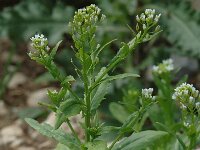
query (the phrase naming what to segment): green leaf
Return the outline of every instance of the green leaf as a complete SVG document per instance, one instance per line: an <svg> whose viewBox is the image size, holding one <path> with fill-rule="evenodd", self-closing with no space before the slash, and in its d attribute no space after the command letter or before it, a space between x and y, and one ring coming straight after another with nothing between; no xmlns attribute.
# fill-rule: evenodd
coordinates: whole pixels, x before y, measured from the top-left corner
<svg viewBox="0 0 200 150"><path fill-rule="evenodd" d="M130 115L128 117L124 122L120 130L121 133L124 133L129 132L133 130L134 125L136 125L136 123L141 119L141 115L144 114L138 111L136 112L134 112Z"/></svg>
<svg viewBox="0 0 200 150"><path fill-rule="evenodd" d="M62 41L63 40L59 41L56 45L52 50L50 53L50 56L53 60L55 56L58 48L60 44Z"/></svg>
<svg viewBox="0 0 200 150"><path fill-rule="evenodd" d="M95 94L92 99L91 104L91 111L95 111L99 106L102 101L104 100L104 96L107 94L110 84L111 83L105 82L101 84L100 84L95 92Z"/></svg>
<svg viewBox="0 0 200 150"><path fill-rule="evenodd" d="M159 126L156 126L158 125L154 123L156 122L165 123L165 121L162 115L159 115L162 113L161 108L157 105L153 105L152 104L151 109L148 109L149 117L151 121L156 129L160 130Z"/></svg>
<svg viewBox="0 0 200 150"><path fill-rule="evenodd" d="M175 133L177 132L169 129L171 128L169 128L165 125L161 123L157 122L156 123L159 127L160 125L160 129L161 128L165 131L172 135L172 136L176 137L176 138L184 149L186 149L186 146L182 139L179 137L180 136ZM178 127L180 129L182 125L180 124L176 124L175 128L176 127L177 128Z"/></svg>
<svg viewBox="0 0 200 150"><path fill-rule="evenodd" d="M34 81L35 83L39 84L44 83L48 83L56 81L49 72L46 72L42 74L37 77Z"/></svg>
<svg viewBox="0 0 200 150"><path fill-rule="evenodd" d="M57 106L60 106L61 101L63 101L63 100L67 94L67 91L69 91L65 88L61 88L59 92L58 93L50 90L48 90L48 93L47 93L52 103Z"/></svg>
<svg viewBox="0 0 200 150"><path fill-rule="evenodd" d="M104 141L94 141L96 142L88 143L87 142L86 146L88 149L86 150L108 150L107 145Z"/></svg>
<svg viewBox="0 0 200 150"><path fill-rule="evenodd" d="M199 43L200 38L199 33L200 35L199 29L200 25L198 24L194 21L189 18L189 16L185 14L185 10L184 11L181 7L175 9L173 8L169 9L174 11L172 13L170 10L170 15L167 21L168 28L169 32L168 36L168 40L172 42L177 44L177 46L180 46L184 52L191 52L190 54L194 56L196 55L196 56L200 57L200 41ZM181 15L184 13L185 15Z"/></svg>
<svg viewBox="0 0 200 150"><path fill-rule="evenodd" d="M61 106L57 109L56 118L55 129L58 129L61 125L62 123L66 121L67 118L75 115L79 114L79 113L81 110L81 106L80 102L77 101L73 99L70 99L66 100L59 105Z"/></svg>
<svg viewBox="0 0 200 150"><path fill-rule="evenodd" d="M126 58L130 51L129 46L128 44L124 43L122 43L122 46L119 50L117 54L117 56L116 54L114 58L113 58L108 66L115 65L116 65L115 62L116 64L116 60L122 61L121 60L122 60ZM118 59L120 58L120 60Z"/></svg>
<svg viewBox="0 0 200 150"><path fill-rule="evenodd" d="M60 129L56 130L51 126L48 124L44 123L40 124L35 120L28 118L26 118L25 121L33 128L43 135L48 136L46 137L52 138L61 143L62 144L66 145L67 146L72 150L80 150L80 144L74 137L69 134L65 133L61 130Z"/></svg>
<svg viewBox="0 0 200 150"><path fill-rule="evenodd" d="M57 109L56 106L51 104L42 102L38 102L38 105L45 107L49 109L54 112L56 112Z"/></svg>
<svg viewBox="0 0 200 150"><path fill-rule="evenodd" d="M126 138L120 142L115 145L112 150L131 150L135 149L136 150L140 150L145 149L153 145L153 143L162 138L168 135L168 133L163 131L159 131L147 130L148 131L143 131L138 133L134 133L130 136Z"/></svg>
<svg viewBox="0 0 200 150"><path fill-rule="evenodd" d="M186 3L181 3L179 6L175 5L169 5L169 7L164 6L160 3L156 5L148 5L144 7L153 8L160 11L162 15L162 19L163 23L167 26L165 32L166 30L166 34L168 41L175 45L173 46L178 48L176 49L178 50L174 49L178 53L182 53L195 57L200 57L200 41L199 43L200 37L200 31L199 33L200 24L191 17L190 12Z"/></svg>
<svg viewBox="0 0 200 150"><path fill-rule="evenodd" d="M61 3L52 1L48 2L37 0L31 1L33 0L28 0L24 1L21 1L16 5L13 7L8 7L1 12L0 17L0 36L12 38L12 40L16 41L27 40L36 33L45 33L45 36L47 36L50 44L54 44L59 40L62 38L62 34L66 32L67 26L66 22L67 23L73 15L74 11L73 7L69 6L65 6Z"/></svg>
<svg viewBox="0 0 200 150"><path fill-rule="evenodd" d="M58 143L55 149L56 150L70 150L67 146L60 143Z"/></svg>
<svg viewBox="0 0 200 150"><path fill-rule="evenodd" d="M108 42L101 47L97 48L96 51L94 51L95 54L96 52L95 57L99 57L98 56L104 48L113 42L117 40L118 39L113 39L115 40L112 40Z"/></svg>
<svg viewBox="0 0 200 150"><path fill-rule="evenodd" d="M100 83L103 82L109 82L114 80L121 79L129 77L141 77L139 75L132 73L124 73L122 74L121 74L113 76L109 76L103 79L102 79Z"/></svg>
<svg viewBox="0 0 200 150"><path fill-rule="evenodd" d="M131 115L124 109L126 108L121 105L117 103L113 102L111 104L110 102L109 109L110 111L114 117L115 118L119 121L119 122L124 123L127 117L127 116Z"/></svg>
<svg viewBox="0 0 200 150"><path fill-rule="evenodd" d="M119 131L120 127L110 126L104 126L106 127L102 127L101 135L102 134L107 134L107 133Z"/></svg>
<svg viewBox="0 0 200 150"><path fill-rule="evenodd" d="M72 75L68 75L70 76L67 76L63 82L60 84L64 85L70 82L71 82L75 81L74 77Z"/></svg>
<svg viewBox="0 0 200 150"><path fill-rule="evenodd" d="M180 143L176 138L173 138L173 140L169 145L169 149L172 150L184 150L187 148L184 149Z"/></svg>
<svg viewBox="0 0 200 150"><path fill-rule="evenodd" d="M45 113L44 109L37 107L32 107L30 108L26 108L22 109L18 112L18 116L23 119L26 118L36 118L44 114L45 114Z"/></svg>
<svg viewBox="0 0 200 150"><path fill-rule="evenodd" d="M176 85L176 87L182 84L183 83L187 82L188 78L188 75L184 75L178 82Z"/></svg>

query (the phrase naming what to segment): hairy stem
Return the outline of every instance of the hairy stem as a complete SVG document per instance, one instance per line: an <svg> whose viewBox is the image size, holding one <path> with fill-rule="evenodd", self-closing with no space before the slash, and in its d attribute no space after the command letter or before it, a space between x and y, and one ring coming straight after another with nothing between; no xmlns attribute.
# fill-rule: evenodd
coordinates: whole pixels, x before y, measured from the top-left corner
<svg viewBox="0 0 200 150"><path fill-rule="evenodd" d="M82 72L83 76L84 85L85 97L85 103L86 107L85 118L85 123L86 127L85 130L86 142L89 142L90 140L90 135L88 131L89 128L90 130L91 125L90 120L91 116L90 111L91 100L90 99L89 87L87 70L85 64L86 64L85 61L86 59L84 53L83 56L83 61L82 65L83 67L83 71L82 69L83 73Z"/></svg>
<svg viewBox="0 0 200 150"><path fill-rule="evenodd" d="M61 76L59 72L60 72L58 68L54 62L50 63L52 64L46 63L45 67L46 65L46 67L54 78L56 78L61 84L63 86L68 90L77 101L80 101L79 97L77 95L70 87L69 83L67 83L63 85L62 84L62 83L65 79Z"/></svg>
<svg viewBox="0 0 200 150"><path fill-rule="evenodd" d="M188 149L189 150L193 150L196 144L196 137L194 136L190 136L190 143Z"/></svg>
<svg viewBox="0 0 200 150"><path fill-rule="evenodd" d="M119 57L114 60L116 61L114 61L106 67L106 69L102 74L93 84L89 89L90 92L95 88L104 77L107 73L115 67L119 62L123 60L123 59ZM135 48L138 44L137 40L135 38L131 40L128 44L130 50L132 51L134 48L135 50Z"/></svg>
<svg viewBox="0 0 200 150"><path fill-rule="evenodd" d="M109 146L109 150L111 150L116 143L120 140L123 135L124 134L119 134L116 138L112 143L110 147Z"/></svg>
<svg viewBox="0 0 200 150"><path fill-rule="evenodd" d="M80 139L79 139L77 134L73 128L71 124L69 119L66 120L66 121L70 129L74 136L77 140L77 142L78 140L80 144L81 143Z"/></svg>

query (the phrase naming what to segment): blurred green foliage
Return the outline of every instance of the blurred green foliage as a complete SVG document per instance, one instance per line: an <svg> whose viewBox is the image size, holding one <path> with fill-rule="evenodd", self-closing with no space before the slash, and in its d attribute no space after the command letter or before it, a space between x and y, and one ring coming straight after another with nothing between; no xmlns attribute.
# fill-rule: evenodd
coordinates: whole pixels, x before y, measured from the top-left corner
<svg viewBox="0 0 200 150"><path fill-rule="evenodd" d="M88 1L84 3L80 1L72 2L65 1L31 0L22 0L14 6L4 8L0 13L0 37L10 37L14 41L20 42L29 38L37 32L42 33L49 37L50 43L55 44L60 39L61 39L64 33L68 33L67 23L71 18L76 7L82 7L91 3L95 3L103 9L108 19L106 25L101 28L98 37L101 41L106 41L106 38L111 38L120 37L119 39L129 39L129 31L125 24L134 24L133 19L134 13L146 8L154 8L158 10L163 14L162 23L164 27L164 32L159 40L156 40L160 43L155 45L159 47L163 46L170 49L172 53L179 53L192 56L200 59L200 45L199 41L200 37L199 29L200 25L200 12L192 7L192 1L182 0L169 1L167 0L159 1L161 0L143 0L139 1L135 0L104 0ZM119 41L114 43L118 45Z"/></svg>
<svg viewBox="0 0 200 150"><path fill-rule="evenodd" d="M7 36L11 38L11 40L18 42L22 42L22 40L26 40L30 38L31 36L37 32L47 34L51 38L49 39L51 43L55 44L55 42L62 38L62 34L67 30L67 24L66 24L72 16L74 11L74 8L69 6L65 6L60 3L56 3L55 6L51 1L47 2L38 0L26 0L22 1L18 4L12 7L8 7L3 10L0 15L0 35L4 37Z"/></svg>

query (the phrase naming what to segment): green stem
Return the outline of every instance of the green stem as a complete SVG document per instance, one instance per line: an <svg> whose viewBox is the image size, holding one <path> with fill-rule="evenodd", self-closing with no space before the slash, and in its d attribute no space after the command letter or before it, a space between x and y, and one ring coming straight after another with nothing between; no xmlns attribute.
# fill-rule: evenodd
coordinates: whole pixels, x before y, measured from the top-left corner
<svg viewBox="0 0 200 150"><path fill-rule="evenodd" d="M124 134L119 134L116 138L112 143L110 147L109 146L109 150L111 150L116 143L120 140L123 135Z"/></svg>
<svg viewBox="0 0 200 150"><path fill-rule="evenodd" d="M196 133L197 133L195 127L196 129L195 124L195 117L196 116L192 115L192 124L190 128L192 128L192 130L193 134L189 135L190 143L188 149L189 150L193 150L195 148L196 144L196 139L197 141L196 136L197 138Z"/></svg>
<svg viewBox="0 0 200 150"><path fill-rule="evenodd" d="M85 64L86 64L85 61L85 56L83 52L83 64L82 62L83 70L83 79L84 83L85 97L86 110L85 115L85 123L86 127L85 130L86 142L89 142L90 140L90 135L88 131L89 128L90 130L91 125L90 120L91 116L90 111L91 100L90 99L89 87L87 71Z"/></svg>
<svg viewBox="0 0 200 150"><path fill-rule="evenodd" d="M60 74L59 72L58 74L59 70L58 68L53 62L50 64L47 63L45 64L47 68L54 78L54 74L52 73L57 72L56 75L56 77L55 77L61 84L62 86L62 81L63 83L64 79ZM67 89L72 95L76 100L80 101L80 100L76 93L73 91L72 90L70 87L69 83L65 83L67 84L63 85L66 89L67 87ZM45 61L45 58L44 59Z"/></svg>
<svg viewBox="0 0 200 150"><path fill-rule="evenodd" d="M90 92L96 87L106 74L119 62L121 61L118 59L116 59L116 61L112 63L112 64L108 66L101 76L97 79L89 89Z"/></svg>
<svg viewBox="0 0 200 150"><path fill-rule="evenodd" d="M88 131L88 128L89 130L91 126L90 123L90 99L87 94L86 99L86 107L87 107L85 119L86 128L85 131L86 138L86 142L89 142L90 140L90 135Z"/></svg>
<svg viewBox="0 0 200 150"><path fill-rule="evenodd" d="M180 135L175 134L175 136L179 142L182 146L184 150L186 150L186 145L185 144L179 136Z"/></svg>
<svg viewBox="0 0 200 150"><path fill-rule="evenodd" d="M73 96L76 100L80 101L80 100L76 93L73 91L72 90L69 86L68 84L66 87L68 90Z"/></svg>
<svg viewBox="0 0 200 150"><path fill-rule="evenodd" d="M125 59L127 57L120 58L122 57L117 57L114 61L107 66L106 69L102 74L93 84L89 89L90 92L95 88L107 73L112 69L121 61ZM147 34L149 29L153 26L154 26L154 24L144 30L144 32L140 38L139 39L135 38L132 39L128 44L130 51L131 52L135 49L138 44L142 42L142 40L146 35ZM124 48L123 46L119 51ZM127 56L129 54L128 52Z"/></svg>
<svg viewBox="0 0 200 150"><path fill-rule="evenodd" d="M71 124L69 119L66 120L66 121L70 129L74 136L77 140L80 144L81 143L80 139L79 139L77 134L73 128Z"/></svg>
<svg viewBox="0 0 200 150"><path fill-rule="evenodd" d="M194 136L190 136L190 144L188 148L188 150L193 150L196 144L196 137Z"/></svg>
<svg viewBox="0 0 200 150"><path fill-rule="evenodd" d="M95 88L107 73L116 66L119 62L123 60L122 58L118 57L119 58L115 58L117 59L113 61L115 62L110 63L106 68L106 69L102 74L93 84L89 89L90 92ZM130 50L136 49L134 48L136 47L138 43L136 39L135 38L133 39L128 43L129 47Z"/></svg>

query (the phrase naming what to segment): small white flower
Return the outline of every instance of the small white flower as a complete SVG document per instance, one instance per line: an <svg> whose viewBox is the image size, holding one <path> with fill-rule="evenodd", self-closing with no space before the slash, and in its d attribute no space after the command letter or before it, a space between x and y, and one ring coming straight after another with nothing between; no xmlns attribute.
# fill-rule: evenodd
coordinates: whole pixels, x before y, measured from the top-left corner
<svg viewBox="0 0 200 150"><path fill-rule="evenodd" d="M103 20L107 17L103 14L102 13L101 20Z"/></svg>
<svg viewBox="0 0 200 150"><path fill-rule="evenodd" d="M177 87L174 91L175 91L173 95L172 94L172 99L176 100L177 101L181 104L181 109L186 109L187 107L191 109L189 110L193 110L193 107L200 105L200 102L198 102L199 96L199 95L195 93L199 93L199 91L195 89L195 88L192 84L182 83L181 85Z"/></svg>
<svg viewBox="0 0 200 150"><path fill-rule="evenodd" d="M146 28L146 25L144 23L143 25L143 30L147 29Z"/></svg>
<svg viewBox="0 0 200 150"><path fill-rule="evenodd" d="M155 98L157 97L153 96L152 97L153 92L153 88L150 88L146 89L142 89L142 97L146 98L147 99L152 99L150 100L155 101Z"/></svg>
<svg viewBox="0 0 200 150"><path fill-rule="evenodd" d="M152 68L153 71L156 72L159 70L159 67L154 65Z"/></svg>
<svg viewBox="0 0 200 150"><path fill-rule="evenodd" d="M155 9L146 9L145 12L146 15L154 15L155 13Z"/></svg>
<svg viewBox="0 0 200 150"><path fill-rule="evenodd" d="M52 91L53 94L57 94L58 92L55 90Z"/></svg>
<svg viewBox="0 0 200 150"><path fill-rule="evenodd" d="M168 73L174 70L173 60L171 59L166 59L168 60L163 60L162 63L161 63L157 66L153 66L152 70L154 73L159 75L164 73Z"/></svg>
<svg viewBox="0 0 200 150"><path fill-rule="evenodd" d="M152 14L147 17L147 18L152 19L153 19L154 16Z"/></svg>
<svg viewBox="0 0 200 150"><path fill-rule="evenodd" d="M138 40L141 36L141 32L140 30L136 36L136 37Z"/></svg>
<svg viewBox="0 0 200 150"><path fill-rule="evenodd" d="M176 94L173 94L172 97L173 100L176 100L177 98Z"/></svg>
<svg viewBox="0 0 200 150"><path fill-rule="evenodd" d="M146 21L150 23L150 22L153 23L153 22L157 23L159 21L161 14L159 14L155 16L155 9L146 9L144 14L143 12L140 16L140 18L136 16L137 21L138 20L142 20L144 23Z"/></svg>
<svg viewBox="0 0 200 150"><path fill-rule="evenodd" d="M161 16L161 14L157 15L156 15L154 19L155 22L157 23L159 20Z"/></svg>
<svg viewBox="0 0 200 150"><path fill-rule="evenodd" d="M186 110L188 108L183 104L181 102L181 109Z"/></svg>
<svg viewBox="0 0 200 150"><path fill-rule="evenodd" d="M146 16L145 16L143 12L140 16L140 19L143 21L145 21Z"/></svg>
<svg viewBox="0 0 200 150"><path fill-rule="evenodd" d="M190 95L189 99L189 103L192 104L194 104L195 100L193 96L192 98Z"/></svg>
<svg viewBox="0 0 200 150"><path fill-rule="evenodd" d="M182 124L186 127L189 127L191 125L187 122L185 122Z"/></svg>
<svg viewBox="0 0 200 150"><path fill-rule="evenodd" d="M36 35L30 38L32 42L31 45L33 47L37 49L37 48L46 49L50 49L46 46L48 45L48 41L47 38L45 38L43 34L39 35L40 34L36 34Z"/></svg>
<svg viewBox="0 0 200 150"><path fill-rule="evenodd" d="M199 109L200 109L200 102L197 102L196 104L196 108Z"/></svg>
<svg viewBox="0 0 200 150"><path fill-rule="evenodd" d="M140 19L138 15L137 14L136 19L139 23L140 21Z"/></svg>

